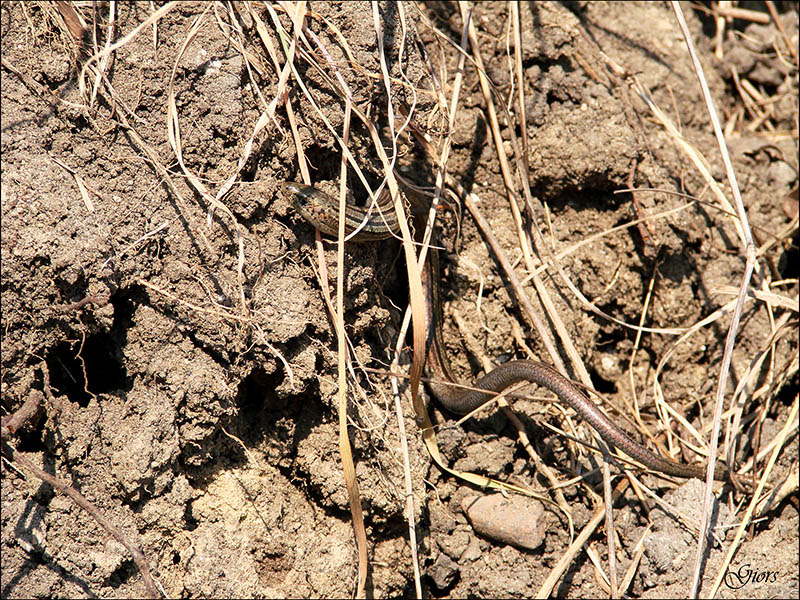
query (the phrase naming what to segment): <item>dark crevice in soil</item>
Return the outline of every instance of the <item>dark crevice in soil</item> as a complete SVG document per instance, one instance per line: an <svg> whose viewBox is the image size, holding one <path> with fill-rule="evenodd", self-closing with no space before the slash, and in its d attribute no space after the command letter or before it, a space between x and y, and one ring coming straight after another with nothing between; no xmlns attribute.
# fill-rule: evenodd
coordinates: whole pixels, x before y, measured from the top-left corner
<svg viewBox="0 0 800 600"><path fill-rule="evenodd" d="M86 337L82 349L77 343L64 342L59 344L48 353L46 360L50 373L50 382L55 392L65 395L71 400L85 409L93 395L105 393L110 394L117 394L129 389L127 374L122 362L120 349L114 336L104 333L97 333Z"/></svg>

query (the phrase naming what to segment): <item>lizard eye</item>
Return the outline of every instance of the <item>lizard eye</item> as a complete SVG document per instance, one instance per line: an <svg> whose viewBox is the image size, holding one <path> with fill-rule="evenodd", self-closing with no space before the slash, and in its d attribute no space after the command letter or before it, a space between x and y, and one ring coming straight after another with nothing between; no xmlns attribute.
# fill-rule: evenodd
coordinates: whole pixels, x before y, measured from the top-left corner
<svg viewBox="0 0 800 600"><path fill-rule="evenodd" d="M282 186L283 191L286 196L298 204L304 206L308 204L313 195L314 189L309 186L307 186L293 182L285 182Z"/></svg>

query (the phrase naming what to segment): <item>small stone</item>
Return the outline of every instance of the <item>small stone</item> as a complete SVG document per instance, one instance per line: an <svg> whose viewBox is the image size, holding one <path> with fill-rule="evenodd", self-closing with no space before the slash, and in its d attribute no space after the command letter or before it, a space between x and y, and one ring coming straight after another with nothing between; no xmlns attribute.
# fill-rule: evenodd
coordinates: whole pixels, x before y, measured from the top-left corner
<svg viewBox="0 0 800 600"><path fill-rule="evenodd" d="M500 493L481 497L474 496L463 498L462 509L476 532L485 537L523 549L531 550L540 546L544 538L544 522L543 518L544 509L541 503L533 499L520 496L503 497Z"/></svg>
<svg viewBox="0 0 800 600"><path fill-rule="evenodd" d="M442 552L438 557L430 572L433 583L438 590L442 591L447 589L454 581L459 571L458 565L450 558Z"/></svg>

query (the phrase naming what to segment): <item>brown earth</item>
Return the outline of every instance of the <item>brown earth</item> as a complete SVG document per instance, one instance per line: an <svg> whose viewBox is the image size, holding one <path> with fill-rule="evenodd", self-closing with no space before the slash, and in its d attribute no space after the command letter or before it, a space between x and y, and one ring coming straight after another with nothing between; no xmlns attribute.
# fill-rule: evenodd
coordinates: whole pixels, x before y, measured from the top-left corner
<svg viewBox="0 0 800 600"><path fill-rule="evenodd" d="M85 96L77 83L92 46L83 53L52 4L5 2L2 14L2 415L43 392L44 410L11 439L17 453L76 488L141 548L167 597L351 596L357 581L357 556L338 446L336 406L336 342L314 271L313 232L278 191L281 181L301 179L285 109L259 133L232 191L208 220L209 204L187 181L168 140L167 99L172 68L184 163L214 194L235 171L260 115L277 93L279 78L244 6L182 3L117 50L93 99L94 74ZM670 9L658 3L534 4L520 6L531 191L548 209L536 222L581 293L619 320L659 328L689 328L732 300L746 264L741 238L694 166L622 78L611 76L599 49L646 85L653 99L708 161L715 180L725 182L725 172L682 37ZM774 440L797 400L797 72L775 27L734 20L715 59L712 18L689 12L689 24L721 117L756 245L763 248L751 286L789 299L788 305L746 302L732 358L730 393L761 358L745 393L739 465ZM19 466L3 461L1 597L141 597L146 589L130 554L75 503ZM542 546L526 551L477 535L461 510L464 499L484 493L431 465L404 389L401 404L408 443L423 594L434 597L532 597L570 543L568 521L551 500L545 503ZM653 397L655 367L668 356L658 377L666 400L698 428L709 423L730 315L726 314L678 345L674 335L636 333L587 311L556 273L542 274L573 342L615 418L630 411L633 381L642 417L655 433ZM397 417L387 379L359 374L363 391L351 393L350 429L369 542L370 596L415 595ZM546 361L544 347L526 325L493 257L465 210L455 244L455 213L445 213L445 341L464 380L479 372L479 356L525 356L511 326L519 318L533 353ZM416 102L413 123L439 141L447 128L430 78L430 63L451 96L458 55L435 31L458 43L463 25L455 4L380 5L396 108ZM346 255L345 324L359 361L371 368L388 366L407 297L401 246L392 240L376 245L349 245ZM687 595L697 537L628 491L615 511L619 573L624 576L643 543L644 554L625 593L639 598ZM476 74L467 64L447 170L469 191L476 193L500 243L516 259L520 252ZM797 484L754 527L733 560L720 597L798 597ZM386 134L386 105L370 4L313 2L311 25L364 108ZM485 411L462 426L441 429L440 448L449 465L536 489L546 486L502 412ZM473 16L487 73L518 117L507 4L479 4ZM564 481L598 461L541 426L546 422L568 426L559 412L522 399L514 404L544 462ZM336 140L290 76L288 86L313 179L336 189L340 152ZM578 552L553 594L572 597L608 595L587 550ZM298 70L335 130L341 132L345 105L320 75L298 56ZM596 476L562 490L579 532L600 505L602 485ZM702 486L644 478L696 526ZM430 186L436 172L410 137L400 139L399 172ZM113 42L150 17L150 3L118 3ZM380 169L365 128L355 126L348 147L376 182ZM745 109L731 70L772 99L764 119ZM769 479L769 490L797 471L796 426ZM688 203L670 191L699 196L703 202L571 248L593 234ZM735 530L721 529L704 566L706 595ZM796 47L798 32L797 5L789 5L780 22ZM97 44L106 44L109 6L97 3ZM589 543L603 570L609 563L602 528ZM261 4L253 6L283 59L273 21ZM719 523L741 521L743 507L721 503ZM348 63L333 28L341 30L360 69ZM175 65L193 22L200 17L200 29ZM614 193L631 185L664 193ZM335 273L335 245L327 245L328 267ZM92 4L80 4L82 18L92 22ZM701 460L687 449L678 460Z"/></svg>

